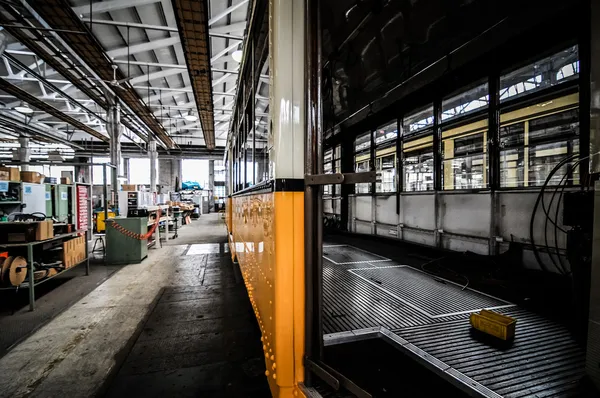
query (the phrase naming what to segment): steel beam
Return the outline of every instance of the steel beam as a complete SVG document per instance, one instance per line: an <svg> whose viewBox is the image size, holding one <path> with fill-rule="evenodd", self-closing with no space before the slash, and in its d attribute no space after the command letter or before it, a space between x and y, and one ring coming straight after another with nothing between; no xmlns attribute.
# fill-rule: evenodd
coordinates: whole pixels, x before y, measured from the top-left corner
<svg viewBox="0 0 600 398"><path fill-rule="evenodd" d="M123 56L132 55L142 52L150 51L174 45L180 42L179 37L175 36L167 38L151 41L130 46L123 47L111 50L106 52L107 55L112 58L123 57Z"/></svg>
<svg viewBox="0 0 600 398"><path fill-rule="evenodd" d="M150 90L158 91L179 92L191 93L193 92L191 87L174 88L160 87L152 87L151 85ZM147 92L148 88L148 86L133 86L134 89L138 90L142 90L146 92Z"/></svg>
<svg viewBox="0 0 600 398"><path fill-rule="evenodd" d="M212 27L209 32L214 34L215 33L225 33L238 32L242 32L246 29L247 21L239 21L241 22L232 23L232 24L215 27Z"/></svg>
<svg viewBox="0 0 600 398"><path fill-rule="evenodd" d="M208 25L211 26L211 25L225 17L237 9L247 4L249 0L243 0L238 3L229 7L223 11L210 18L209 22L208 20Z"/></svg>
<svg viewBox="0 0 600 398"><path fill-rule="evenodd" d="M241 44L238 42L232 44L220 51L212 57L211 58L211 64L215 62L221 57L228 53L230 51L238 47Z"/></svg>
<svg viewBox="0 0 600 398"><path fill-rule="evenodd" d="M103 1L92 3L91 10L92 14L103 13L108 12L112 12L133 7L156 3L159 0L129 0L125 1L121 0L111 0L107 1ZM72 9L75 13L81 17L83 15L90 15L90 4L80 6L72 7Z"/></svg>
<svg viewBox="0 0 600 398"><path fill-rule="evenodd" d="M140 23L105 20L101 20L86 18L82 18L82 21L93 24L114 26L121 27L137 28L139 29L152 30L174 32L178 32L177 28L168 26L158 25L153 25ZM243 40L243 36L234 35L218 32L220 31L209 30L209 36L214 37L223 38L233 40Z"/></svg>
<svg viewBox="0 0 600 398"><path fill-rule="evenodd" d="M113 60L113 63L118 64L131 65L142 66L157 67L173 69L187 69L187 65L176 64L156 63L140 61L117 60Z"/></svg>
<svg viewBox="0 0 600 398"><path fill-rule="evenodd" d="M184 69L167 69L161 71L155 72L145 75L135 77L128 82L131 84L137 84L143 82L152 81L158 79L183 73L187 71Z"/></svg>

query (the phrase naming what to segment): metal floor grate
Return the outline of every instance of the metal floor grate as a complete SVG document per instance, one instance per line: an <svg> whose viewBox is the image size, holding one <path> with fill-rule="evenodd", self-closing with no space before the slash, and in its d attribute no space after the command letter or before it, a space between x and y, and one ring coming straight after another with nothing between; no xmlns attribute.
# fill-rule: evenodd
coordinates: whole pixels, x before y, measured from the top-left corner
<svg viewBox="0 0 600 398"><path fill-rule="evenodd" d="M509 303L455 284L455 283L436 277L406 266L394 266L390 267L373 267L348 270L353 274L427 316L433 318L469 313L480 310L483 308L492 309L515 306Z"/></svg>
<svg viewBox="0 0 600 398"><path fill-rule="evenodd" d="M576 394L579 387L578 382L584 374L584 354L565 328L528 311L520 309L506 309L501 312L514 317L518 320L515 339L511 345L496 346L487 339L474 335L468 322L462 321L455 321L434 325L426 325L396 330L396 334L436 358L503 397L533 397L570 396Z"/></svg>
<svg viewBox="0 0 600 398"><path fill-rule="evenodd" d="M334 264L339 265L358 264L370 262L387 262L392 260L373 253L347 245L323 245L323 257Z"/></svg>
<svg viewBox="0 0 600 398"><path fill-rule="evenodd" d="M579 382L584 374L584 353L564 327L533 313L496 298L429 275L413 268L401 265L377 255L345 245L324 247L323 281L324 285L324 305L323 322L326 344L331 345L381 335L377 330L384 328L391 330L388 334L404 344L403 348L419 355L433 365L433 371L457 385L468 386L473 394L488 397L555 397L580 396ZM512 343L498 345L497 341L473 331L468 320L469 313L482 308L493 308L517 319L516 337Z"/></svg>

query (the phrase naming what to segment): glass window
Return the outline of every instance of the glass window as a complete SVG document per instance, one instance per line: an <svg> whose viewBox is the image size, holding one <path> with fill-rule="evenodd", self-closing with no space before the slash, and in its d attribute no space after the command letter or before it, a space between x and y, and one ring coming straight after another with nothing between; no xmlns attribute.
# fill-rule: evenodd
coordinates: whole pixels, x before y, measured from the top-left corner
<svg viewBox="0 0 600 398"><path fill-rule="evenodd" d="M130 184L146 185L150 185L150 162L149 158L130 158L129 173L128 180ZM156 159L155 167L156 171L156 183L158 183L158 175L159 171L158 164L158 159ZM100 173L100 178L102 178L102 170ZM110 173L110 169L107 168L107 172ZM110 176L109 179L110 182Z"/></svg>
<svg viewBox="0 0 600 398"><path fill-rule="evenodd" d="M404 126L402 130L405 137L422 132L433 126L434 121L433 110L433 105L429 105L410 114L404 116L402 125Z"/></svg>
<svg viewBox="0 0 600 398"><path fill-rule="evenodd" d="M568 156L579 154L579 124L578 95L574 94L510 112L501 115L500 139L501 187L520 187L539 186L543 185L551 171L561 160ZM561 181L571 185L579 183L579 168L572 169L571 164L566 164L557 172L553 176L549 185L559 185Z"/></svg>
<svg viewBox="0 0 600 398"><path fill-rule="evenodd" d="M501 76L500 81L500 102L515 98L578 78L579 74L579 67L578 46L576 45L537 61L531 64Z"/></svg>
<svg viewBox="0 0 600 398"><path fill-rule="evenodd" d="M324 156L324 172L325 174L329 174L333 173L333 149L330 149L325 151ZM333 191L333 185L329 184L331 185L324 185L323 190L323 195L332 195Z"/></svg>
<svg viewBox="0 0 600 398"><path fill-rule="evenodd" d="M466 115L487 108L489 104L489 98L488 83L486 82L475 87L451 96L443 100L442 105L442 122L445 122L453 118Z"/></svg>
<svg viewBox="0 0 600 398"><path fill-rule="evenodd" d="M413 191L426 191L434 189L433 170L434 170L433 159L433 135L404 142L403 152L404 191L410 192Z"/></svg>
<svg viewBox="0 0 600 398"><path fill-rule="evenodd" d="M371 170L370 163L371 133L366 133L356 138L355 143L355 172L367 172ZM371 183L359 183L355 185L355 193L371 193Z"/></svg>
<svg viewBox="0 0 600 398"><path fill-rule="evenodd" d="M376 146L375 161L375 169L377 173L377 177L375 187L375 191L385 193L396 191L396 139L398 134L397 121L393 121L375 130L374 135L374 141Z"/></svg>
<svg viewBox="0 0 600 398"><path fill-rule="evenodd" d="M377 153L376 162L377 180L376 185L376 192L396 192L396 147L394 146Z"/></svg>
<svg viewBox="0 0 600 398"><path fill-rule="evenodd" d="M442 131L442 153L443 157L442 168L442 186L444 190L463 189L480 189L488 187L487 124L487 119L465 125Z"/></svg>
<svg viewBox="0 0 600 398"><path fill-rule="evenodd" d="M99 166L92 166L92 178L93 184L98 185L103 185L103 166L97 165ZM98 164L109 163L111 159L108 157L92 157L92 163ZM110 168L107 168L107 181L110 185L111 179Z"/></svg>

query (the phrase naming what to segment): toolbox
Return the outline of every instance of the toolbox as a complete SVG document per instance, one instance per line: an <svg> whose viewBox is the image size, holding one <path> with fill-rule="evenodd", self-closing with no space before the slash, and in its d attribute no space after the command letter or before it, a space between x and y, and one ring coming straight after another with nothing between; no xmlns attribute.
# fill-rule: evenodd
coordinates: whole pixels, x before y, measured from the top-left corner
<svg viewBox="0 0 600 398"><path fill-rule="evenodd" d="M470 324L476 329L482 332L504 340L510 340L514 338L516 325L517 320L509 316L504 315L488 310L482 309L480 313L472 313L470 316Z"/></svg>

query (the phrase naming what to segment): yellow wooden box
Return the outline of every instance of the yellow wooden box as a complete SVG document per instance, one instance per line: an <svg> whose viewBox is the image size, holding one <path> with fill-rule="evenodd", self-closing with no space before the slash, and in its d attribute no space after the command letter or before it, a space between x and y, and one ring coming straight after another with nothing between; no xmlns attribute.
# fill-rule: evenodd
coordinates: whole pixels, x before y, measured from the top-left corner
<svg viewBox="0 0 600 398"><path fill-rule="evenodd" d="M504 315L491 311L483 309L480 313L472 313L470 316L470 323L475 329L504 340L509 340L514 338L515 334L515 329L517 320L509 316Z"/></svg>

